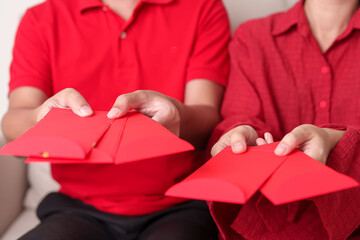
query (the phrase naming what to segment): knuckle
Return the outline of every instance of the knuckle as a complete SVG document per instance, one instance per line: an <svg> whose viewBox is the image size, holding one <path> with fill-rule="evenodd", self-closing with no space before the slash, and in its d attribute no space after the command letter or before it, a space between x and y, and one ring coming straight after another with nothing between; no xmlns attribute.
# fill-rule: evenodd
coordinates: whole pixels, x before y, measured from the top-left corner
<svg viewBox="0 0 360 240"><path fill-rule="evenodd" d="M296 145L296 144L299 140L300 138L298 133L294 131L293 131L289 133L288 133L284 139L286 143L287 142L290 145Z"/></svg>
<svg viewBox="0 0 360 240"><path fill-rule="evenodd" d="M311 129L315 127L314 125L310 124L303 124L299 126L307 129Z"/></svg>
<svg viewBox="0 0 360 240"><path fill-rule="evenodd" d="M245 131L246 127L247 126L238 126L234 128L230 131L233 133L243 133Z"/></svg>
<svg viewBox="0 0 360 240"><path fill-rule="evenodd" d="M62 91L62 95L59 97L59 101L63 104L65 104L67 102L71 104L72 103L79 101L80 97L81 97L80 95L75 89L71 88L67 88Z"/></svg>
<svg viewBox="0 0 360 240"><path fill-rule="evenodd" d="M122 104L127 105L129 104L129 98L127 94L123 94L123 95L118 96L116 100L117 105L118 104Z"/></svg>
<svg viewBox="0 0 360 240"><path fill-rule="evenodd" d="M316 127L314 125L308 124L303 124L295 128L298 131L296 132L300 132L306 135L309 135L315 131L316 131Z"/></svg>
<svg viewBox="0 0 360 240"><path fill-rule="evenodd" d="M243 138L241 133L239 132L233 132L235 133L231 134L230 142L233 143L237 142L241 140Z"/></svg>
<svg viewBox="0 0 360 240"><path fill-rule="evenodd" d="M146 90L137 90L133 92L133 96L134 95L139 98L141 98L141 99L146 97L147 93L146 94Z"/></svg>
<svg viewBox="0 0 360 240"><path fill-rule="evenodd" d="M147 103L145 102L150 102L151 100L151 96L149 95L151 95L149 90L139 90L139 91L136 95L137 99L138 99L142 102Z"/></svg>
<svg viewBox="0 0 360 240"><path fill-rule="evenodd" d="M70 94L68 95L73 94L78 92L73 88L66 88L65 90L64 88L64 93L66 94Z"/></svg>
<svg viewBox="0 0 360 240"><path fill-rule="evenodd" d="M226 133L222 136L220 138L216 144L214 146L219 144L220 142L224 142L226 145L226 143L230 143L231 135L231 134L232 133L228 132Z"/></svg>

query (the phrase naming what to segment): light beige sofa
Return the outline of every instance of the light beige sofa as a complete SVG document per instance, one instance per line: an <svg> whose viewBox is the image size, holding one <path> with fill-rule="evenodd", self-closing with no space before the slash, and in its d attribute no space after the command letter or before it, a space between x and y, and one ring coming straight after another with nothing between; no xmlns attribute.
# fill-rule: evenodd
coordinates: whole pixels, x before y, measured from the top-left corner
<svg viewBox="0 0 360 240"><path fill-rule="evenodd" d="M26 166L23 163L23 159L11 157L0 156L0 234L2 240L11 240L16 239L33 227L38 223L35 213L36 206L47 193L58 189L58 184L51 178L49 165L45 164L33 164ZM274 12L285 10L292 6L296 0L223 0L228 11L233 31L238 24L248 19L264 16ZM42 1L38 0L28 1L20 0L6 1L5 5L9 5L7 9L22 10L29 7L35 3ZM8 79L4 79L0 75L0 89L6 86ZM0 131L0 148L5 142ZM20 12L15 12L18 15L17 22L20 18ZM19 23L11 23L15 26ZM10 58L5 61L10 61Z"/></svg>

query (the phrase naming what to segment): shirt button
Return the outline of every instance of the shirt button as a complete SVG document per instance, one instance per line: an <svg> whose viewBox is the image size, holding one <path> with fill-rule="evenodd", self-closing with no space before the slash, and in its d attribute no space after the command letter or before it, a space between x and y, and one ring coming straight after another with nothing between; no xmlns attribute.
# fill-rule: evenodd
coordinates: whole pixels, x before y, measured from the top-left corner
<svg viewBox="0 0 360 240"><path fill-rule="evenodd" d="M122 32L120 36L121 39L125 39L127 35L126 32Z"/></svg>
<svg viewBox="0 0 360 240"><path fill-rule="evenodd" d="M325 66L321 68L321 72L324 74L330 73L328 72L330 71L329 67Z"/></svg>
<svg viewBox="0 0 360 240"><path fill-rule="evenodd" d="M321 106L319 107L323 109L327 107L327 102L325 101L321 101L319 105Z"/></svg>
<svg viewBox="0 0 360 240"><path fill-rule="evenodd" d="M105 7L102 7L102 10L106 12L108 10L107 7L103 6Z"/></svg>

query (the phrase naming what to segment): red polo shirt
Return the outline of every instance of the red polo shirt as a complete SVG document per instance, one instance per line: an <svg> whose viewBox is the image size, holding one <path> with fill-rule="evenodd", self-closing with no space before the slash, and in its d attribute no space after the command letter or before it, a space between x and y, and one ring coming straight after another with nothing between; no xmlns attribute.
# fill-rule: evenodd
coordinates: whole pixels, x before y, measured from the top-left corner
<svg viewBox="0 0 360 240"><path fill-rule="evenodd" d="M141 0L130 19L125 21L98 0L49 0L44 3L29 9L21 21L16 38L11 69L10 91L22 86L30 86L42 89L49 97L67 87L78 89L94 110L109 110L119 95L141 89L148 89L158 91L182 101L184 97L184 89L187 82L193 79L207 79L223 85L226 83L228 63L227 44L229 37L229 26L226 12L220 0ZM61 185L61 192L90 204L101 210L117 214L130 215L146 214L160 210L183 201L162 196L165 190L190 172L201 163L201 158L196 158L196 153L192 152L116 166L112 165L52 165L53 176Z"/></svg>
<svg viewBox="0 0 360 240"><path fill-rule="evenodd" d="M360 9L355 13L344 32L340 35L326 52L322 53L311 31L301 2L287 12L273 15L269 17L248 22L238 28L230 45L231 65L230 77L222 108L223 122L217 127L212 140L213 144L225 132L236 126L246 124L253 126L262 137L265 131L271 132L276 140L281 140L283 136L301 124L313 124L319 126L346 130L345 135L330 154L327 162L328 166L355 179L360 182L360 29ZM360 187L293 203L275 206L259 193L244 205L214 203L210 204L212 213L220 229L222 239L300 239L346 239L360 226Z"/></svg>

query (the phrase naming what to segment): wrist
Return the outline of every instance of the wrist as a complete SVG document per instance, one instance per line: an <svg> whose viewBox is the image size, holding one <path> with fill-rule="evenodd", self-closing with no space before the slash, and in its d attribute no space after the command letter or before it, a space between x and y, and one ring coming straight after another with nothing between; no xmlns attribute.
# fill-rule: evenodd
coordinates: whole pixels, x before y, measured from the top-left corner
<svg viewBox="0 0 360 240"><path fill-rule="evenodd" d="M337 130L328 128L322 128L326 131L327 135L327 139L329 139L330 143L330 150L332 150L342 138L344 136L345 132L346 131L341 130Z"/></svg>

